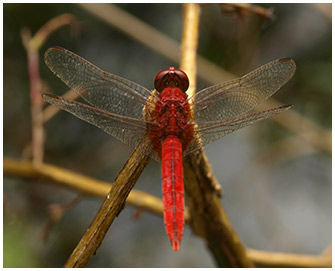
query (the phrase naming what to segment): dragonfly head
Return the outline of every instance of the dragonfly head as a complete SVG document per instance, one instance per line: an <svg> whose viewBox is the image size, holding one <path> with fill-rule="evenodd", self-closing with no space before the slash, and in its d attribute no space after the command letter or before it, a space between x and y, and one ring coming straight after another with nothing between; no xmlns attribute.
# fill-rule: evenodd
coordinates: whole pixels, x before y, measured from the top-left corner
<svg viewBox="0 0 335 271"><path fill-rule="evenodd" d="M160 71L156 76L155 79L155 86L156 90L160 93L166 88L169 87L174 88L178 88L184 92L188 89L189 85L189 81L187 76L186 73L181 70L170 67L171 68Z"/></svg>

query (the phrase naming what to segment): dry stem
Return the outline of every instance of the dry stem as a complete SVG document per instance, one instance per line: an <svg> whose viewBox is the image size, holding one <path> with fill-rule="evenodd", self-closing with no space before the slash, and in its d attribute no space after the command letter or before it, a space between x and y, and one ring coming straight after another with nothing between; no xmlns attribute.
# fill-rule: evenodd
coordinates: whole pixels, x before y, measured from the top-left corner
<svg viewBox="0 0 335 271"><path fill-rule="evenodd" d="M261 251L260 250L248 249L247 252L248 256L252 259L258 267L272 267L279 268L277 267L286 268L290 267L293 268L324 268L326 267L331 268L332 264L332 259L331 255L313 255L295 254L275 252Z"/></svg>
<svg viewBox="0 0 335 271"><path fill-rule="evenodd" d="M219 194L217 188L220 187L212 171L211 167L203 150L191 154L184 159L185 177L185 193L191 216L191 226L195 233L205 239L207 244L213 255L219 267L229 266L230 267L254 267L253 262L246 256L246 252L221 205ZM182 50L181 67L189 76L192 88L193 95L196 88L196 55L197 46L200 8L198 4L184 4L184 25L182 43Z"/></svg>
<svg viewBox="0 0 335 271"><path fill-rule="evenodd" d="M33 162L36 164L42 163L43 159L44 145L44 133L42 117L41 112L42 108L41 87L41 81L39 71L39 60L38 51L36 47L32 46L34 38L31 38L30 32L27 28L22 31L22 37L23 43L27 52L28 62L28 70L30 81L30 92L31 108L32 130L32 142L33 158Z"/></svg>
<svg viewBox="0 0 335 271"><path fill-rule="evenodd" d="M196 91L196 83L197 65L196 61L198 41L199 32L199 28L200 6L197 4L183 4L183 30L181 48L181 56L180 65L182 70L185 71L188 76L190 83L189 88L187 92L188 96L193 96Z"/></svg>
<svg viewBox="0 0 335 271"><path fill-rule="evenodd" d="M77 24L77 21L71 14L63 14L52 19L40 28L36 34L32 37L29 29L25 28L22 30L21 35L24 46L27 52L28 62L28 70L30 81L31 114L32 122L32 144L33 162L37 165L43 162L44 144L44 140L43 117L41 113L43 104L41 96L41 80L39 72L39 52L40 47L51 34L62 26L69 24L76 28Z"/></svg>

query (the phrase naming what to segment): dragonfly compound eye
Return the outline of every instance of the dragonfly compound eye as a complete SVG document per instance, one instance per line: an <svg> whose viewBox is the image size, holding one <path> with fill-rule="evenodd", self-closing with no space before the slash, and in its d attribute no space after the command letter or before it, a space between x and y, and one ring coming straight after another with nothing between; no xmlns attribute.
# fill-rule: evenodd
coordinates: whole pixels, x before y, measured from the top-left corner
<svg viewBox="0 0 335 271"><path fill-rule="evenodd" d="M173 87L178 88L184 92L188 89L189 83L188 77L187 77L186 73L181 70L170 67L169 69L163 70L158 73L155 78L155 87L158 92L162 92L165 88L169 87Z"/></svg>

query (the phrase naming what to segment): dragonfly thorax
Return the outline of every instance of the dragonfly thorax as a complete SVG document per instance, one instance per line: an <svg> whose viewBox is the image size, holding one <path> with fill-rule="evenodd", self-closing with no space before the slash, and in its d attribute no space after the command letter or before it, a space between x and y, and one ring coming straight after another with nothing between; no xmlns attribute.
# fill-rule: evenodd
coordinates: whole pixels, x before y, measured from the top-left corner
<svg viewBox="0 0 335 271"><path fill-rule="evenodd" d="M182 133L184 128L181 124L186 123L187 117L188 119L189 110L185 110L185 102L188 96L178 88L165 88L160 95L160 101L156 105L156 110L157 114L156 117L156 121L160 124L158 125L164 129L165 136L170 135L174 135L178 136Z"/></svg>
<svg viewBox="0 0 335 271"><path fill-rule="evenodd" d="M187 146L192 134L192 126L188 125L188 120L191 118L189 105L187 101L187 95L178 88L165 88L160 94L158 99L155 105L155 108L151 115L150 122L156 123L152 125L149 125L148 130L151 131L149 134L153 143L154 148L156 152L160 155L161 145L164 139L169 136L176 136L180 140L184 149Z"/></svg>

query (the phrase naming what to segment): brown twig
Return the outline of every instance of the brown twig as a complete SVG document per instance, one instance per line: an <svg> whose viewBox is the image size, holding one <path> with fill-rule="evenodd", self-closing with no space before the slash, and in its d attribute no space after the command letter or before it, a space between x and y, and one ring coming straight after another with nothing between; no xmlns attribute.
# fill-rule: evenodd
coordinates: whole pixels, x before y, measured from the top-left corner
<svg viewBox="0 0 335 271"><path fill-rule="evenodd" d="M44 143L44 139L43 118L41 113L43 104L41 96L41 80L39 72L39 57L38 52L41 46L49 36L51 34L59 28L68 24L74 27L77 27L77 21L71 14L63 14L52 19L39 29L37 33L32 37L29 29L23 28L21 32L22 41L27 52L28 62L28 70L30 81L31 116L32 120L32 144L33 162L37 165L43 162Z"/></svg>
<svg viewBox="0 0 335 271"><path fill-rule="evenodd" d="M103 20L110 25L116 28L174 62L179 63L178 53L180 46L178 42L168 37L147 24L114 5L108 4L78 4L88 12L93 14ZM279 117L272 120L295 133L297 136L320 150L332 153L332 147L331 132L297 112L291 109ZM227 71L204 58L198 55L197 58L198 66L197 64L198 75L203 79L212 84L235 78L235 76ZM280 104L273 98L269 98L263 106L272 107L274 106L269 104ZM300 128L300 123L304 123L305 130L310 132L308 135L301 133ZM136 29L132 26L136 25Z"/></svg>
<svg viewBox="0 0 335 271"><path fill-rule="evenodd" d="M69 188L79 193L96 197L105 198L113 184L105 182L70 171L60 167L43 163L36 167L29 161L25 161L4 157L3 162L3 170L5 175L20 177L24 179L35 180L41 180L62 186ZM132 190L127 199L127 203L131 205L148 211L157 215L162 216L163 212L162 200L145 192L137 190ZM186 210L185 215L188 221L189 214Z"/></svg>
<svg viewBox="0 0 335 271"><path fill-rule="evenodd" d="M187 156L184 160L185 174L185 191L187 201L191 215L191 227L195 233L205 239L208 246L214 256L219 267L229 266L230 267L254 267L252 261L246 256L246 252L221 205L218 190L219 185L203 150ZM200 8L198 4L184 4L184 25L182 42L181 65L182 69L188 74L192 88L193 95L196 87L196 55L197 46Z"/></svg>
<svg viewBox="0 0 335 271"><path fill-rule="evenodd" d="M30 93L31 107L32 129L32 141L33 161L36 165L43 161L44 143L44 135L43 124L41 114L42 107L41 90L41 81L39 71L39 59L38 52L37 48L32 45L33 38L32 38L29 30L24 28L22 32L21 32L23 43L26 49L28 58L28 70L30 81Z"/></svg>
<svg viewBox="0 0 335 271"><path fill-rule="evenodd" d="M289 268L287 267L296 268L327 268L325 267L332 268L332 259L331 255L310 255L298 254L284 253L263 251L251 249L248 249L247 252L248 256L253 260L258 267L262 267Z"/></svg>
<svg viewBox="0 0 335 271"><path fill-rule="evenodd" d="M198 4L183 4L183 28L181 48L181 56L180 65L181 69L185 71L188 76L190 83L189 88L187 91L188 96L192 96L195 94L196 90L197 60L197 51L199 32L199 26L200 8Z"/></svg>

